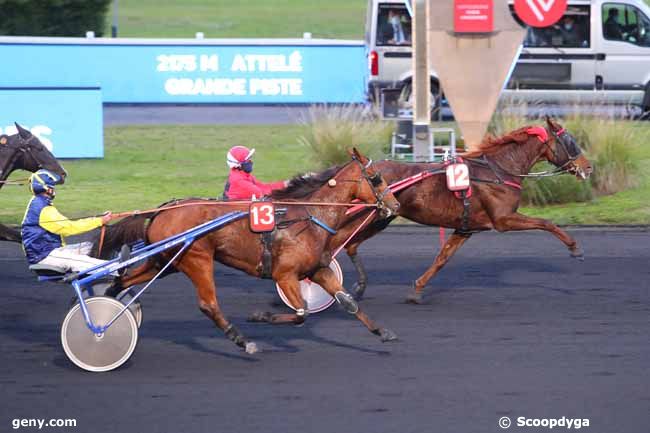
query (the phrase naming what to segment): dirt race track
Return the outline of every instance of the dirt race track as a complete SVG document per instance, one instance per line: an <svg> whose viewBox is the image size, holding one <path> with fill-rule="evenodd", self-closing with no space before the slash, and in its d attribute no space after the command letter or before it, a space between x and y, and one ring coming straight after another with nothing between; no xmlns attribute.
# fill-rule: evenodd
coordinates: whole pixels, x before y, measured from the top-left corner
<svg viewBox="0 0 650 433"><path fill-rule="evenodd" d="M118 371L100 374L85 373L69 363L59 344L59 328L73 291L65 285L37 284L26 268L19 246L4 243L0 245L1 290L0 317L0 432L11 431L13 418L73 418L78 421L75 429L51 428L42 431L77 432L196 432L451 433L500 432L499 418L511 417L513 432L551 432L547 427L517 427L518 417L589 419L589 426L580 430L591 433L647 433L650 429L650 232L642 230L609 231L579 230L572 232L585 248L586 262L575 261L555 238L543 233L498 234L487 233L474 236L429 288L425 305L407 305L402 302L414 277L426 269L436 250L437 232L430 228L395 227L365 244L362 252L372 280L362 307L376 320L399 334L399 342L383 344L337 306L311 317L303 328L250 324L244 320L253 310L268 309L273 296L272 282L256 280L220 265L216 273L222 307L231 320L262 348L262 353L250 357L237 349L199 312L189 280L177 274L163 280L144 296L144 321L135 355ZM353 282L350 262L342 257L348 288ZM555 427L552 431L566 431L567 427Z"/></svg>

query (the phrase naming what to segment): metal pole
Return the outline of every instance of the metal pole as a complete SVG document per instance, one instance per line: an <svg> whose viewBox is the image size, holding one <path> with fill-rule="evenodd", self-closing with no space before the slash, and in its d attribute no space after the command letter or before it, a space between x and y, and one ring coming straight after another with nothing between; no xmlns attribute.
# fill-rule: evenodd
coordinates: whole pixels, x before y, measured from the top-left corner
<svg viewBox="0 0 650 433"><path fill-rule="evenodd" d="M414 147L413 153L415 161L423 161L428 159L430 142L429 132L430 118L430 79L428 59L427 26L427 16L428 0L413 0L413 8L412 43L414 56L413 57L413 68L414 74L412 83L412 87L414 104L413 143Z"/></svg>
<svg viewBox="0 0 650 433"><path fill-rule="evenodd" d="M118 0L113 0L113 16L111 30L111 34L113 38L116 38L118 34Z"/></svg>

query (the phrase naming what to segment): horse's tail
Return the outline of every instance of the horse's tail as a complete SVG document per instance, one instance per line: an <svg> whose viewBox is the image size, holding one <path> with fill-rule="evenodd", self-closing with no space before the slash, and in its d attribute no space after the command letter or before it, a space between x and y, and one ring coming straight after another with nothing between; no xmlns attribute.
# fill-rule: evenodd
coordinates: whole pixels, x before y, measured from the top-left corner
<svg viewBox="0 0 650 433"><path fill-rule="evenodd" d="M90 256L105 259L111 258L112 254L118 251L122 245L142 241L146 242L147 220L157 212L149 212L128 217L117 223L112 225L105 226L103 237L101 231L93 238L93 246Z"/></svg>

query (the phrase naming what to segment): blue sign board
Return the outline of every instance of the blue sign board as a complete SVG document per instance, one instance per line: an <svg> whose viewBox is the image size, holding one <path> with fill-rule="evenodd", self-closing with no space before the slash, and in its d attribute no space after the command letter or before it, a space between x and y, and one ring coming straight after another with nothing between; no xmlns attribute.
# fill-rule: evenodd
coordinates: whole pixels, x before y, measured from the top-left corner
<svg viewBox="0 0 650 433"><path fill-rule="evenodd" d="M3 87L0 90L0 133L11 135L16 133L15 122L28 129L39 138L42 143L51 150L57 158L103 158L103 127L101 90L97 88L75 88L71 89L61 88L18 88L14 89Z"/></svg>
<svg viewBox="0 0 650 433"><path fill-rule="evenodd" d="M65 43L8 42L12 38L1 38L0 43L0 58L12 60L4 63L0 69L0 82L2 86L101 87L105 103L352 103L364 101L367 70L364 44L300 45L212 45L207 43L194 45L138 43L95 43L91 42Z"/></svg>

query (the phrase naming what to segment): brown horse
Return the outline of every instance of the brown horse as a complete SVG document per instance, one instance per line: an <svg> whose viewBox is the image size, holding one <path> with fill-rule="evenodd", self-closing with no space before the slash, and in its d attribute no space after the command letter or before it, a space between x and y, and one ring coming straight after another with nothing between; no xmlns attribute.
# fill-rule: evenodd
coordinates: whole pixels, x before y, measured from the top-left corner
<svg viewBox="0 0 650 433"><path fill-rule="evenodd" d="M247 219L234 222L197 240L173 263L173 267L189 277L197 290L200 310L211 319L230 339L250 353L257 351L256 345L248 340L224 317L217 300L213 271L214 260L258 277L273 277L296 308L295 314L255 313L250 320L277 324L282 323L303 324L307 315L307 308L301 295L299 281L307 276L321 285L349 312L353 314L373 333L381 337L382 342L397 338L392 331L378 326L361 311L351 295L346 292L328 266L332 258L328 246L329 232L322 227L337 228L345 216L346 206L333 206L286 205L286 214L280 216L269 247L265 251L263 235L251 232ZM356 198L367 203L377 203L386 218L398 210L399 204L371 163L354 149L351 162L341 167L335 167L312 176L294 178L286 189L274 192L271 196L273 200L348 203ZM123 242L130 242L139 238L151 243L162 240L232 211L247 211L248 205L234 204L225 206L208 200L191 199L174 202L175 209L160 208L151 218L145 229L145 216L130 217L108 228L105 237L105 249L114 250ZM124 287L149 281L176 252L168 251L127 273L121 280ZM267 250L270 254L270 262L264 259ZM264 269L269 269L270 273L265 275ZM180 203L188 206L177 207Z"/></svg>
<svg viewBox="0 0 650 433"><path fill-rule="evenodd" d="M395 194L401 205L399 215L418 223L455 229L428 270L415 281L414 291L407 296L407 302L421 303L424 286L448 261L473 233L494 229L500 232L530 230L544 230L553 234L568 247L571 257L582 259L583 254L575 239L549 221L526 216L517 212L521 196L520 182L536 163L545 160L558 167L558 171L575 174L579 179L585 179L592 173L592 168L571 135L551 119L547 119L546 129L525 127L498 138L487 138L476 151L460 155L469 164L472 193L468 201L468 210L464 213L464 202L448 190L444 173L431 176ZM359 273L359 278L353 289L356 298L360 299L367 285L367 275L357 252L359 245L385 228L391 220L373 222L354 237L346 247L347 253ZM389 184L419 173L440 169L442 164L420 163L401 163L389 161L382 161L375 164ZM339 246L350 236L369 212L365 210L346 221L331 242L332 249Z"/></svg>
<svg viewBox="0 0 650 433"><path fill-rule="evenodd" d="M40 169L47 169L59 175L63 182L68 174L52 154L40 141L36 136L16 123L17 134L11 135L0 135L0 188L2 188L10 174L14 171L20 169L34 172ZM0 240L16 242L21 242L21 237L20 232L0 224Z"/></svg>

